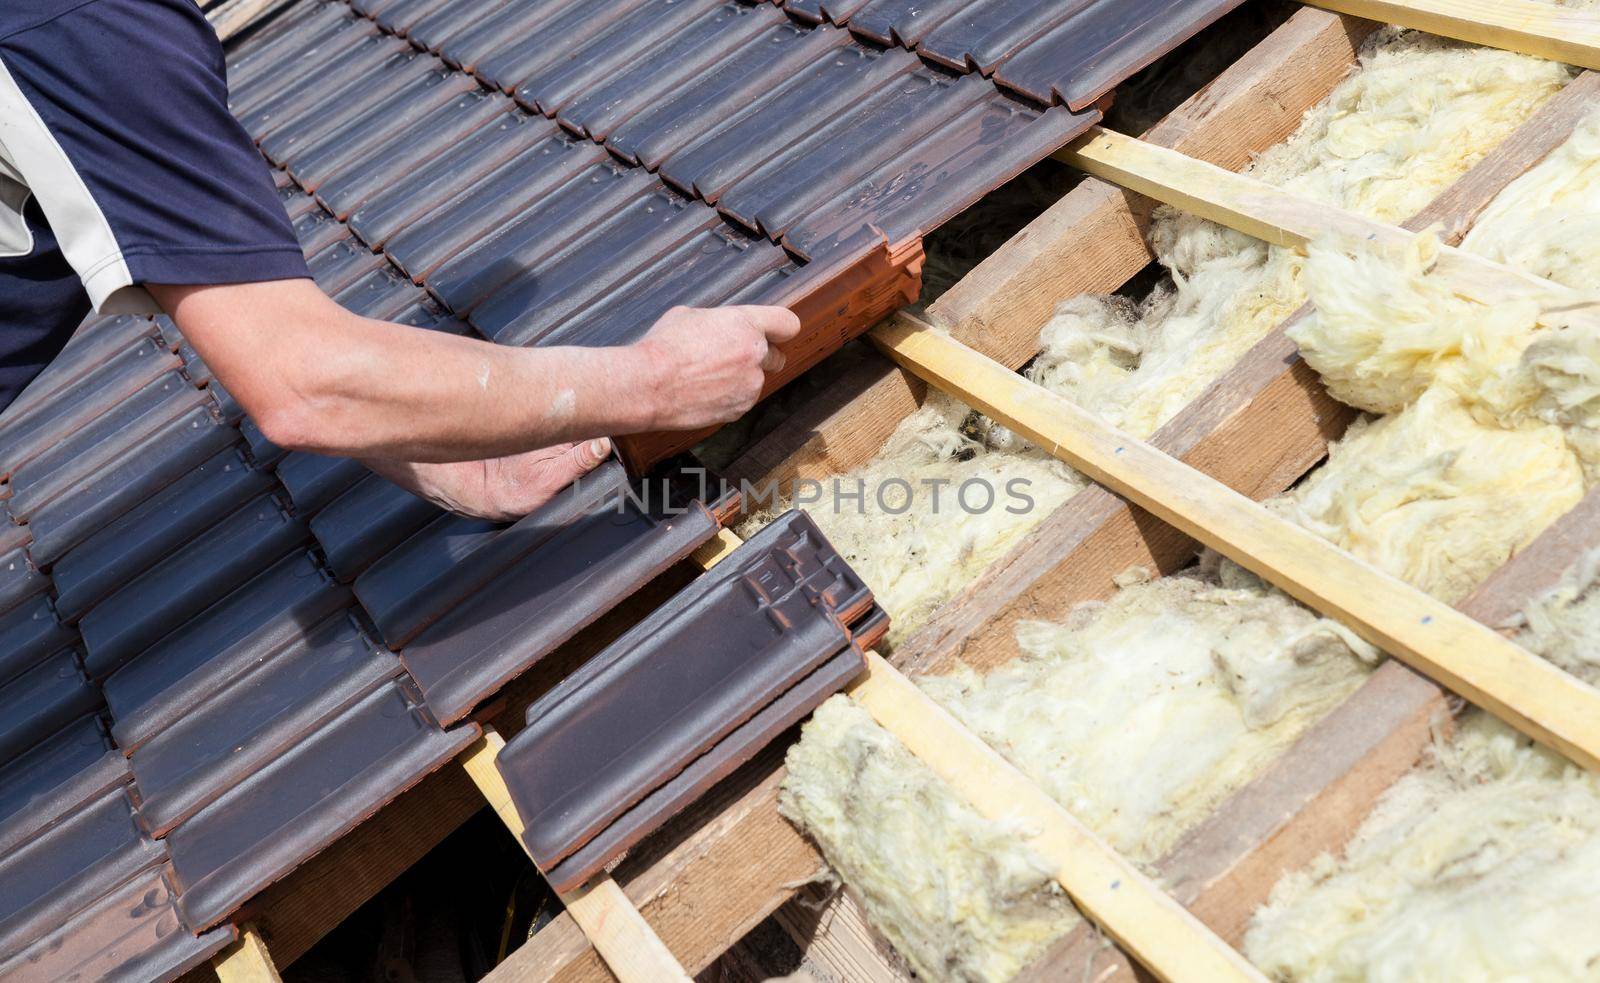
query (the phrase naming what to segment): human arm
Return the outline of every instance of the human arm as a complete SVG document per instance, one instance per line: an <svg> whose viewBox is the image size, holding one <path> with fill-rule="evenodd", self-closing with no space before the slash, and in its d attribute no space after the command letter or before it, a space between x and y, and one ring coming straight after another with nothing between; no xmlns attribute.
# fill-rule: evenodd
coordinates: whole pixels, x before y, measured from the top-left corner
<svg viewBox="0 0 1600 983"><path fill-rule="evenodd" d="M754 307L669 311L639 342L621 347L518 349L359 317L334 304L308 279L217 286L146 286L212 370L273 442L288 449L359 458L414 491L455 510L501 518L528 511L528 502L552 494L585 469L558 480L595 455L582 444L561 449L568 442L658 430L700 429L737 419L758 398L766 373L782 367L777 345L798 333L799 321L786 310ZM553 468L549 480L533 480Z"/></svg>

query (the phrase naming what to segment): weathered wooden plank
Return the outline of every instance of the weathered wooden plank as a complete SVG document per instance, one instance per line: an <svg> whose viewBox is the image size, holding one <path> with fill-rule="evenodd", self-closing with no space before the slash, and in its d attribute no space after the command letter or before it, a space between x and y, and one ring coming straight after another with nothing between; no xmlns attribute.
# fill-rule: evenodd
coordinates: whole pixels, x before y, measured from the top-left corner
<svg viewBox="0 0 1600 983"><path fill-rule="evenodd" d="M1482 45L1519 52L1592 69L1600 69L1600 17L1586 10L1565 8L1530 0L1303 0L1307 3L1333 11L1395 24Z"/></svg>

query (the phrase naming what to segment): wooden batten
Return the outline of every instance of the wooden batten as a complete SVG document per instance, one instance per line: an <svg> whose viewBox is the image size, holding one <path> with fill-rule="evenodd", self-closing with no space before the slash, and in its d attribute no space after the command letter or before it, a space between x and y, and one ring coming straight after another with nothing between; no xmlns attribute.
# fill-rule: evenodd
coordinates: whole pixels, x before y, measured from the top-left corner
<svg viewBox="0 0 1600 983"><path fill-rule="evenodd" d="M1310 4L1333 11L1400 25L1477 44L1523 53L1592 69L1600 69L1600 17L1589 11L1565 9L1535 0L1303 0Z"/></svg>

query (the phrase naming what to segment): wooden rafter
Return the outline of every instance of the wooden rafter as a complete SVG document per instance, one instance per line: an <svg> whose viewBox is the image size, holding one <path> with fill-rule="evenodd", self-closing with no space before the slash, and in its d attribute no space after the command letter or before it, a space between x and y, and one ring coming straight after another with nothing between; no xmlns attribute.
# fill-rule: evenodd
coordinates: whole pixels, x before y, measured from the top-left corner
<svg viewBox="0 0 1600 983"><path fill-rule="evenodd" d="M650 927L637 908L610 876L602 874L560 898L567 910L621 983L662 983L675 980L688 983L689 978L670 951ZM488 726L481 739L459 757L466 772L513 836L526 849L522 836L525 827L494 760L506 743L497 731Z"/></svg>
<svg viewBox="0 0 1600 983"><path fill-rule="evenodd" d="M1302 0L1312 5L1332 11L1422 30L1437 35L1536 56L1591 69L1600 69L1600 17L1588 11L1562 8L1535 0Z"/></svg>
<svg viewBox="0 0 1600 983"><path fill-rule="evenodd" d="M241 925L239 938L227 949L213 960L213 968L220 983L281 983L280 976L265 943L253 924Z"/></svg>

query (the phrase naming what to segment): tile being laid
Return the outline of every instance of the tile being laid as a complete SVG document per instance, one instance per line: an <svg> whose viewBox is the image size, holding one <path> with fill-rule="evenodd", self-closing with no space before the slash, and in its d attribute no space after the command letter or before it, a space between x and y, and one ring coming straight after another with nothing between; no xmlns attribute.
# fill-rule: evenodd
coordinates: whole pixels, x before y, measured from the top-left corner
<svg viewBox="0 0 1600 983"><path fill-rule="evenodd" d="M131 753L266 661L280 653L308 648L312 629L351 607L350 591L329 581L310 554L301 549L283 558L111 674L102 686L113 717L112 733L121 748Z"/></svg>
<svg viewBox="0 0 1600 983"><path fill-rule="evenodd" d="M549 505L498 535L492 546L500 556L468 559L476 571L451 572L453 608L437 616L402 652L402 661L423 691L433 712L446 724L458 720L572 636L717 534L719 522L703 503L692 502L678 514L636 495L619 465L611 461L594 479L578 483ZM397 552L409 568L415 559Z"/></svg>
<svg viewBox="0 0 1600 983"><path fill-rule="evenodd" d="M647 51L631 52L621 65L610 65L597 77L582 79L560 104L559 118L564 125L600 141L633 116L673 96L715 66L751 46L761 47L757 40L787 21L773 4L747 4L725 0L707 7L688 23L665 31L663 36L650 39ZM558 90L561 86L554 79L541 89L540 107L545 109L542 92Z"/></svg>
<svg viewBox="0 0 1600 983"><path fill-rule="evenodd" d="M9 959L0 962L0 978L26 983L68 980L173 980L207 963L237 938L237 929L229 923L197 936L183 923L176 904L176 892L170 868L164 864L141 871L50 930Z"/></svg>
<svg viewBox="0 0 1600 983"><path fill-rule="evenodd" d="M342 610L309 630L303 641L272 653L232 679L210 697L193 705L180 719L132 751L131 764L141 797L140 817L153 836L160 837L210 803L237 786L371 691L374 686L402 672L396 657L369 641Z"/></svg>
<svg viewBox="0 0 1600 983"><path fill-rule="evenodd" d="M808 65L819 62L829 49L845 47L852 42L846 32L829 29L810 30L784 20L672 90L660 92L652 105L625 120L611 125L605 144L617 156L653 170L671 156L749 106L754 101ZM572 122L582 122L583 115L573 115ZM573 114L588 113L574 107Z"/></svg>
<svg viewBox="0 0 1600 983"><path fill-rule="evenodd" d="M93 678L102 678L201 611L264 570L309 538L304 524L288 515L272 496L260 496L221 521L185 547L169 555L91 609L77 624L87 649L85 664Z"/></svg>
<svg viewBox="0 0 1600 983"><path fill-rule="evenodd" d="M383 248L388 239L449 200L478 184L488 174L540 140L558 135L554 124L542 117L516 110L481 128L423 166L368 199L348 216L351 231L375 249Z"/></svg>
<svg viewBox="0 0 1600 983"><path fill-rule="evenodd" d="M400 681L385 682L171 831L165 840L180 889L178 905L192 928L216 925L260 891L318 853L477 740L481 732L475 724L442 731Z"/></svg>
<svg viewBox="0 0 1600 983"><path fill-rule="evenodd" d="M851 676L829 667L842 652L861 667L849 626L872 611L872 594L802 513L791 512L773 523L528 708L526 728L496 758L525 827L524 841L542 872L561 870L569 886L579 874L561 865L641 803L723 745L699 780L708 783L758 747L724 742L768 708L779 704L778 719L763 719L742 737L762 741L808 710ZM680 801L696 792L692 784L666 793ZM820 670L826 686L805 685ZM648 832L641 824L624 839ZM793 691L803 698L783 701Z"/></svg>

